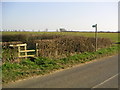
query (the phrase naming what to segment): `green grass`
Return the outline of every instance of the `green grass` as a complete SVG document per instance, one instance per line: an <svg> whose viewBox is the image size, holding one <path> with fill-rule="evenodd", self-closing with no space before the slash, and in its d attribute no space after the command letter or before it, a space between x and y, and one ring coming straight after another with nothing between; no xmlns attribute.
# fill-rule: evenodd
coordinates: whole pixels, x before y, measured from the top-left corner
<svg viewBox="0 0 120 90"><path fill-rule="evenodd" d="M55 35L53 34L66 35L74 35L81 36L90 37L94 37L95 35L95 33L91 32L2 32L3 35L9 35L22 34L38 34L36 35L41 34L39 35L44 34L50 34ZM98 33L98 37L110 38L112 40L116 42L120 41L119 39L118 41L118 33Z"/></svg>
<svg viewBox="0 0 120 90"><path fill-rule="evenodd" d="M95 52L86 52L81 54L77 54L72 56L70 56L66 58L58 59L59 60L51 59L47 58L39 57L32 61L28 59L24 60L23 60L19 63L14 63L6 62L6 63L2 65L2 80L3 84L13 81L15 81L19 79L21 79L32 76L37 75L41 75L46 74L52 71L65 68L71 66L75 65L76 64L84 63L92 60L97 59L101 57L102 57L115 54L119 52L117 51L120 50L120 45L113 45L112 47L106 48L101 49Z"/></svg>

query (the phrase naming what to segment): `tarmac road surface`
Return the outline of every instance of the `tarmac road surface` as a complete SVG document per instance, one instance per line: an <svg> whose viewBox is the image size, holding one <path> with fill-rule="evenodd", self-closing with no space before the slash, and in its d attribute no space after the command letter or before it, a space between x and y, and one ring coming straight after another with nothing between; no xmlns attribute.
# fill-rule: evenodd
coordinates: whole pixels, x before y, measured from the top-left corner
<svg viewBox="0 0 120 90"><path fill-rule="evenodd" d="M63 70L58 72L53 73L48 75L36 77L24 80L9 84L3 86L3 88L118 88L118 55L113 55L115 56L111 56L96 60L90 62L85 64L75 66L68 69Z"/></svg>

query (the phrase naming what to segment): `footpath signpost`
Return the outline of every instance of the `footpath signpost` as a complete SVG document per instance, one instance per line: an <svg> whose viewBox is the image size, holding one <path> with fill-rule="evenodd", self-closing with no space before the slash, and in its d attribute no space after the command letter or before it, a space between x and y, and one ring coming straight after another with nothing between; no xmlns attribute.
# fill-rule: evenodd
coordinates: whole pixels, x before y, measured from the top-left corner
<svg viewBox="0 0 120 90"><path fill-rule="evenodd" d="M94 28L95 28L95 51L97 51L97 24L91 26Z"/></svg>

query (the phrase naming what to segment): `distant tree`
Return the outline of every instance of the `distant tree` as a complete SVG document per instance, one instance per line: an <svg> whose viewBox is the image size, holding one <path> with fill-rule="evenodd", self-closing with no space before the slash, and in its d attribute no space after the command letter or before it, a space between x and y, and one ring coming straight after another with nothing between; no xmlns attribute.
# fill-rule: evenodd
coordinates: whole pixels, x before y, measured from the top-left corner
<svg viewBox="0 0 120 90"><path fill-rule="evenodd" d="M34 30L31 31L34 32Z"/></svg>
<svg viewBox="0 0 120 90"><path fill-rule="evenodd" d="M40 29L37 31L40 32Z"/></svg>
<svg viewBox="0 0 120 90"><path fill-rule="evenodd" d="M59 29L61 33L62 32L68 31L66 29L62 28Z"/></svg>
<svg viewBox="0 0 120 90"><path fill-rule="evenodd" d="M17 32L17 30L14 31Z"/></svg>
<svg viewBox="0 0 120 90"><path fill-rule="evenodd" d="M48 32L48 29L46 27L45 32Z"/></svg>
<svg viewBox="0 0 120 90"><path fill-rule="evenodd" d="M56 32L59 32L58 28L57 30L56 28Z"/></svg>
<svg viewBox="0 0 120 90"><path fill-rule="evenodd" d="M22 31L25 32L24 28Z"/></svg>

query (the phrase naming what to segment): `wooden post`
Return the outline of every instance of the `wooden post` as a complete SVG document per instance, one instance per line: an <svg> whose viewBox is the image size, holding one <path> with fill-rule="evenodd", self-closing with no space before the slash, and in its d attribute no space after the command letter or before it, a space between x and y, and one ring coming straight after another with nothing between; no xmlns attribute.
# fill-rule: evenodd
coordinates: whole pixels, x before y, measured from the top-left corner
<svg viewBox="0 0 120 90"><path fill-rule="evenodd" d="M97 52L97 23L96 25L95 36L95 46Z"/></svg>
<svg viewBox="0 0 120 90"><path fill-rule="evenodd" d="M38 58L38 43L36 43L36 55Z"/></svg>
<svg viewBox="0 0 120 90"><path fill-rule="evenodd" d="M20 46L18 46L18 57L20 57Z"/></svg>
<svg viewBox="0 0 120 90"><path fill-rule="evenodd" d="M97 24L96 24L91 27L95 27L95 51L97 51Z"/></svg>
<svg viewBox="0 0 120 90"><path fill-rule="evenodd" d="M27 51L26 53L27 47L26 49L27 44L25 42L24 50L25 48L25 57L27 60Z"/></svg>

